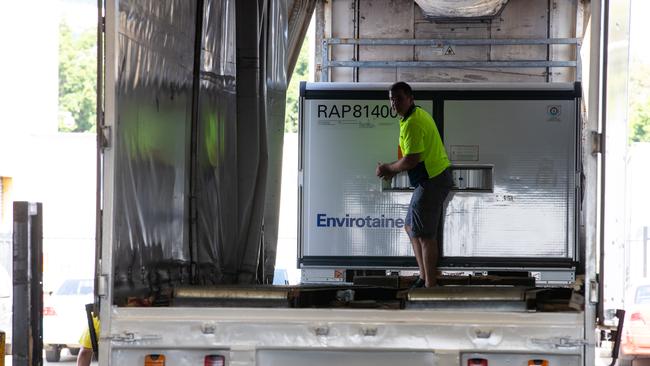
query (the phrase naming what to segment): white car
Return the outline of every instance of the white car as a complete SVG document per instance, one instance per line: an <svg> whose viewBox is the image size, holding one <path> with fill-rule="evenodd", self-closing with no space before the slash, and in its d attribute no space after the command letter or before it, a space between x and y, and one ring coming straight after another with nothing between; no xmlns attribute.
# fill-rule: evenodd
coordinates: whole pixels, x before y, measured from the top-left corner
<svg viewBox="0 0 650 366"><path fill-rule="evenodd" d="M643 359L650 359L650 280L645 280L638 283L633 286L626 306L626 318L624 324L623 334L621 338L621 352L623 356L619 365L631 365L634 358Z"/></svg>
<svg viewBox="0 0 650 366"><path fill-rule="evenodd" d="M83 331L88 328L85 305L93 302L93 279L68 279L63 282L56 292L44 298L43 317L43 340L47 362L59 362L62 348L68 348L73 355L79 354L79 340Z"/></svg>

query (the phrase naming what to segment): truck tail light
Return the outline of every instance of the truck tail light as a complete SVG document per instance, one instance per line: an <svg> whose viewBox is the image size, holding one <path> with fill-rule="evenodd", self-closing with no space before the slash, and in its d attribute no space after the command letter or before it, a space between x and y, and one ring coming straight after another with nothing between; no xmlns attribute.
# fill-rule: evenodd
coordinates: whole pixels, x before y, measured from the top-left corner
<svg viewBox="0 0 650 366"><path fill-rule="evenodd" d="M645 325L645 321L641 313L639 312L634 312L630 317L630 321L640 321L644 323Z"/></svg>
<svg viewBox="0 0 650 366"><path fill-rule="evenodd" d="M224 366L225 364L225 357L221 355L206 355L204 361L204 366Z"/></svg>
<svg viewBox="0 0 650 366"><path fill-rule="evenodd" d="M469 359L467 365L470 366L488 366L488 361L487 359L473 358L471 359Z"/></svg>
<svg viewBox="0 0 650 366"><path fill-rule="evenodd" d="M144 366L165 366L165 357L164 355L156 354L150 354L145 357L145 359Z"/></svg>
<svg viewBox="0 0 650 366"><path fill-rule="evenodd" d="M44 307L43 308L43 316L56 316L57 314L53 306L46 306Z"/></svg>
<svg viewBox="0 0 650 366"><path fill-rule="evenodd" d="M528 366L548 366L549 364L547 360L538 359L528 360Z"/></svg>

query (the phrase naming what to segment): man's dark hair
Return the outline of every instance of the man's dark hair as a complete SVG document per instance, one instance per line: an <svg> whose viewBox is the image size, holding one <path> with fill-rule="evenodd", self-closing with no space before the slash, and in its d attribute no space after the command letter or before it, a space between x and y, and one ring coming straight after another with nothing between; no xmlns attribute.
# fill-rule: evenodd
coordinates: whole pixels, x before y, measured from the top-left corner
<svg viewBox="0 0 650 366"><path fill-rule="evenodd" d="M406 96L413 96L413 92L412 89L408 83L401 81L393 84L390 88L390 93L394 93L398 91L402 91Z"/></svg>

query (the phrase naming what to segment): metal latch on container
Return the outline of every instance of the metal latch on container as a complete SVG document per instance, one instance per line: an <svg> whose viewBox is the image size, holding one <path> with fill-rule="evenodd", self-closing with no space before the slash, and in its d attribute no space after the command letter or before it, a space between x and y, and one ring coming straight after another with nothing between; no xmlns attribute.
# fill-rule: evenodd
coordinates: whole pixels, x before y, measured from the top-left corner
<svg viewBox="0 0 650 366"><path fill-rule="evenodd" d="M330 328L327 326L318 326L313 329L315 335L320 337L321 336L328 336L330 332Z"/></svg>
<svg viewBox="0 0 650 366"><path fill-rule="evenodd" d="M204 334L215 334L217 330L217 324L215 323L203 323L201 326L201 332Z"/></svg>
<svg viewBox="0 0 650 366"><path fill-rule="evenodd" d="M125 331L124 333L112 335L107 337L107 339L116 342L132 343L137 342L143 341L162 340L162 335L151 334L141 335L134 332Z"/></svg>
<svg viewBox="0 0 650 366"><path fill-rule="evenodd" d="M590 298L590 303L594 304L598 303L599 299L599 284L596 280L591 280L589 284Z"/></svg>
<svg viewBox="0 0 650 366"><path fill-rule="evenodd" d="M372 337L377 336L378 332L378 328L376 327L364 327L362 328L361 329L361 334L365 337Z"/></svg>
<svg viewBox="0 0 650 366"><path fill-rule="evenodd" d="M97 286L98 286L97 293L98 296L103 297L107 295L108 281L107 275L100 275L98 279Z"/></svg>
<svg viewBox="0 0 650 366"><path fill-rule="evenodd" d="M101 149L107 149L111 147L111 126L102 126L99 130L100 145Z"/></svg>
<svg viewBox="0 0 650 366"><path fill-rule="evenodd" d="M544 346L549 347L554 349L563 348L572 348L581 347L589 343L584 339L577 339L566 337L555 337L557 338L535 339L531 339L531 342L536 345Z"/></svg>
<svg viewBox="0 0 650 366"><path fill-rule="evenodd" d="M604 152L603 151L603 134L596 131L591 132L592 142L592 154L596 154Z"/></svg>

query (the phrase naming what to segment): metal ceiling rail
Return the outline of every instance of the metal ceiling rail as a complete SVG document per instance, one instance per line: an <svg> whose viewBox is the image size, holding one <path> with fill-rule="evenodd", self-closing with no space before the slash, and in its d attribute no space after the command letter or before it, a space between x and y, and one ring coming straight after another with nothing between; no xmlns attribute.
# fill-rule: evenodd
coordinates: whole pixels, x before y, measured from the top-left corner
<svg viewBox="0 0 650 366"><path fill-rule="evenodd" d="M326 44L381 45L393 45L416 46L435 45L435 46L458 45L466 46L483 45L542 45L565 44L580 44L580 38L559 38L527 39L520 38L510 39L420 39L364 39L342 38L329 38L322 41Z"/></svg>
<svg viewBox="0 0 650 366"><path fill-rule="evenodd" d="M527 60L525 61L328 61L328 67L364 67L375 68L398 67L436 67L453 68L476 67L566 67L576 67L576 61L533 61Z"/></svg>
<svg viewBox="0 0 650 366"><path fill-rule="evenodd" d="M363 39L341 38L329 38L322 41L322 62L321 81L329 81L329 69L333 67L353 67L376 68L404 67L413 68L539 68L565 67L576 68L576 75L580 74L580 64L579 57L581 40L577 38L514 39ZM447 61L341 61L329 60L329 48L334 45L377 46L433 46L439 48L454 46L539 46L564 45L576 45L576 60L566 61L534 60L461 61L463 60Z"/></svg>

